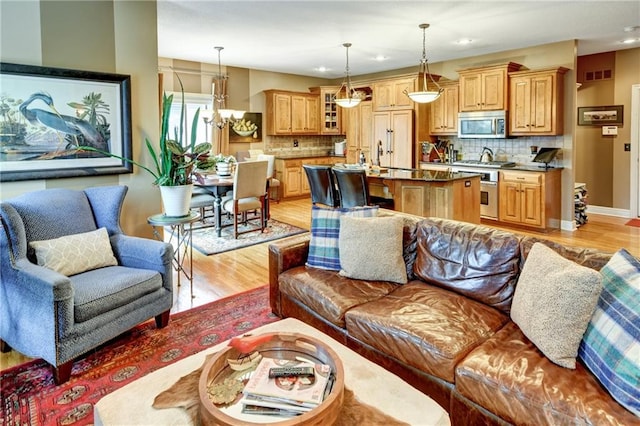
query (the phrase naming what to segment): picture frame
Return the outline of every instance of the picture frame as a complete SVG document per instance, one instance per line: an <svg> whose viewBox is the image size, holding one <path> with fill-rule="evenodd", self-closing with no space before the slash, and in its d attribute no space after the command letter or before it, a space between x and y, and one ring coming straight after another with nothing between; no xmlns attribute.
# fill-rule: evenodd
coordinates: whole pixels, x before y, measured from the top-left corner
<svg viewBox="0 0 640 426"><path fill-rule="evenodd" d="M241 143L262 142L262 113L245 112L241 120L245 120L245 122L249 122L256 124L257 128L252 134L247 136L238 134L234 129L233 125L229 125L229 143Z"/></svg>
<svg viewBox="0 0 640 426"><path fill-rule="evenodd" d="M131 79L129 75L36 66L0 62L0 182L133 173L133 166L128 162L96 152L80 151L76 148L83 145L90 146L130 159L132 152L131 95Z"/></svg>
<svg viewBox="0 0 640 426"><path fill-rule="evenodd" d="M623 126L623 105L614 105L612 106L600 106L578 107L578 125L583 126L597 126L614 125Z"/></svg>

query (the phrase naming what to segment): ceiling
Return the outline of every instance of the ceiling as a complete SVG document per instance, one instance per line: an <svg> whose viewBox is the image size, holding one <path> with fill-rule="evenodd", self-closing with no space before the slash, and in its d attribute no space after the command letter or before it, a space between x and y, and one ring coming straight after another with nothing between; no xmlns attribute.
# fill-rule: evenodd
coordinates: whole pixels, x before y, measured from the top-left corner
<svg viewBox="0 0 640 426"><path fill-rule="evenodd" d="M162 57L217 64L218 58L214 46L222 46L221 65L333 79L344 76L346 55L343 43L350 42L349 57L351 75L362 75L418 65L422 52L422 30L417 26L422 23L431 24L426 31L427 59L432 63L574 39L578 40L578 55L584 55L640 47L640 42L625 45L621 41L628 38L640 39L640 1L488 1L478 0L470 2L446 1L324 1L158 0L158 55ZM457 42L462 39L471 39L471 44L462 45ZM374 59L380 55L386 59L381 61ZM637 27L625 32L626 27ZM326 72L318 71L325 66Z"/></svg>

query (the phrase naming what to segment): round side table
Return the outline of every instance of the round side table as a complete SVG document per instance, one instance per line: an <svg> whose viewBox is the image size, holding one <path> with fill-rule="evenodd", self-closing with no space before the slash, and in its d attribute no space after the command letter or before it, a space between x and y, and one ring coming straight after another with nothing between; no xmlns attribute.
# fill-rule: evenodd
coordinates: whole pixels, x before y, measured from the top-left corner
<svg viewBox="0 0 640 426"><path fill-rule="evenodd" d="M154 215L147 218L148 223L153 227L153 233L156 239L163 241L163 240L156 227L170 227L171 231L169 242L173 245L172 241L175 237L176 241L174 251L173 267L177 272L177 285L181 286L181 273L189 280L191 296L194 299L193 290L193 260L192 253L193 249L192 244L192 224L200 219L200 214L197 212L190 212L188 216L178 217L167 216L163 213ZM188 260L188 272L185 268L185 260Z"/></svg>

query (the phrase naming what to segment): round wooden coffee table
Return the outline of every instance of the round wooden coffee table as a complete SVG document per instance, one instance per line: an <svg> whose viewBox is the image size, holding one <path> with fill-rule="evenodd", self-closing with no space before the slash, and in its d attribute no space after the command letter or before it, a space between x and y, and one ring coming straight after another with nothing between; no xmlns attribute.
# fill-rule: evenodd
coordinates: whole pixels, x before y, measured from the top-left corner
<svg viewBox="0 0 640 426"><path fill-rule="evenodd" d="M309 425L332 425L336 420L342 407L344 392L344 372L342 363L337 355L331 348L315 338L295 333L277 333L267 342L260 345L255 349L264 357L293 360L297 357L302 357L320 364L328 364L336 378L330 393L321 404L309 411L294 417L284 418L275 416L266 421L257 422L249 420L252 416L248 415L237 416L230 414L232 410L225 409L217 406L210 400L207 390L210 384L222 381L234 372L227 363L227 359L237 359L240 355L239 351L231 347L221 351L215 355L205 364L200 378L198 390L199 394L201 419L204 425L212 424L230 426L239 426L262 425L267 423L279 426L290 426L302 424Z"/></svg>

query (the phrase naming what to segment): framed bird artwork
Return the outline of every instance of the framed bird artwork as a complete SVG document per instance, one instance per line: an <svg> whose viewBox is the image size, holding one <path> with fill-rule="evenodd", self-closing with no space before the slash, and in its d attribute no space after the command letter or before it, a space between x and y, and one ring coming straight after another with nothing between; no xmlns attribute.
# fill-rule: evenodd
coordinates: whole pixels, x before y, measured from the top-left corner
<svg viewBox="0 0 640 426"><path fill-rule="evenodd" d="M129 75L114 74L6 63L0 63L0 182L9 181L131 173L132 165L126 161L102 154L76 149L81 146L89 146L127 158L131 158L131 79Z"/></svg>

